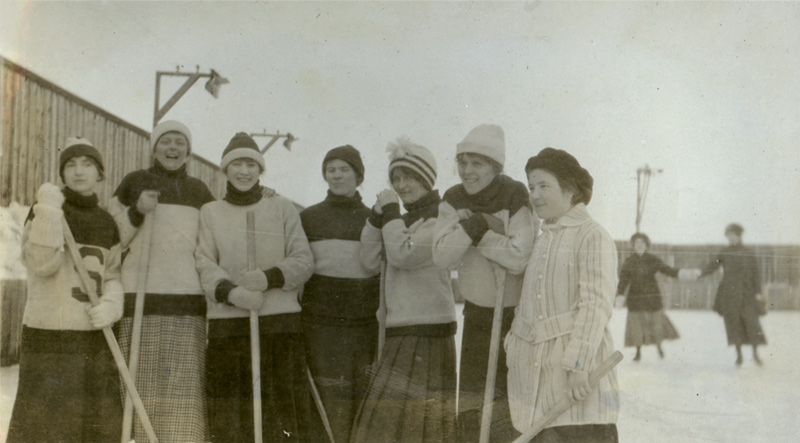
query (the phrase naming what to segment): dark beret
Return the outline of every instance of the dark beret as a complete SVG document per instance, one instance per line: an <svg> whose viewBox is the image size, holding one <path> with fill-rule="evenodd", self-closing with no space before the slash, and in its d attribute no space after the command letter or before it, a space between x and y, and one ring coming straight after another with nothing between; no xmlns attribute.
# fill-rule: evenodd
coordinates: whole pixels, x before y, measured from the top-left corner
<svg viewBox="0 0 800 443"><path fill-rule="evenodd" d="M630 241L632 245L634 243L636 239L642 239L645 243L647 247L651 247L651 241L647 235L643 233L639 232L641 233L636 233L631 236Z"/></svg>
<svg viewBox="0 0 800 443"><path fill-rule="evenodd" d="M559 181L571 184L582 194L579 201L588 205L592 197L593 183L593 178L586 169L581 166L575 157L563 150L548 147L539 152L536 156L530 158L526 164L525 169L526 175L535 169L542 169L547 171L554 175Z"/></svg>
<svg viewBox="0 0 800 443"><path fill-rule="evenodd" d="M732 223L728 225L727 225L725 229L725 234L727 234L731 232L735 233L737 236L741 237L743 233L744 229L742 226L736 223Z"/></svg>

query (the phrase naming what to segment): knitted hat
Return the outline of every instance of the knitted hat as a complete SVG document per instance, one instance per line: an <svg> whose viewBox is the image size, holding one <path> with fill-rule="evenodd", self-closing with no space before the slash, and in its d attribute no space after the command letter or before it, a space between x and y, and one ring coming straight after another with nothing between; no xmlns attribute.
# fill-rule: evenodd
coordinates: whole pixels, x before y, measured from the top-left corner
<svg viewBox="0 0 800 443"><path fill-rule="evenodd" d="M190 130L183 124L174 120L169 120L160 122L153 130L151 134L151 144L153 149L155 149L157 143L161 136L169 132L177 132L185 136L189 146L188 153L191 153L192 139Z"/></svg>
<svg viewBox="0 0 800 443"><path fill-rule="evenodd" d="M433 189L437 176L437 167L435 159L431 152L426 148L420 145L414 144L406 137L399 137L395 143L389 143L386 149L390 153L389 177L391 181L392 172L395 168L404 167L409 169L417 173L422 178L429 189Z"/></svg>
<svg viewBox="0 0 800 443"><path fill-rule="evenodd" d="M363 182L365 170L359 151L350 145L345 145L329 150L323 161L322 168L323 178L325 175L325 168L327 163L332 160L339 159L344 161L350 165L354 169L358 176L358 184Z"/></svg>
<svg viewBox="0 0 800 443"><path fill-rule="evenodd" d="M74 157L83 156L87 156L94 162L99 174L100 178L104 178L104 169L102 157L98 150L92 145L90 141L82 137L69 137L66 142L66 146L60 155L59 162L59 174L63 182L63 170L67 162Z"/></svg>
<svg viewBox="0 0 800 443"><path fill-rule="evenodd" d="M742 226L736 223L732 223L728 225L727 225L725 229L725 233L726 235L730 232L734 232L737 236L741 237L743 233L744 229Z"/></svg>
<svg viewBox="0 0 800 443"><path fill-rule="evenodd" d="M504 166L505 158L505 145L504 132L499 126L491 124L483 124L471 130L463 140L457 146L457 154L468 153L479 154L489 158Z"/></svg>
<svg viewBox="0 0 800 443"><path fill-rule="evenodd" d="M260 166L262 171L265 170L265 161L256 142L251 136L244 132L238 132L233 136L223 153L220 166L224 172L226 168L234 159L247 158L256 161Z"/></svg>
<svg viewBox="0 0 800 443"><path fill-rule="evenodd" d="M630 239L630 243L632 244L634 243L636 239L640 239L644 241L646 246L649 248L651 245L651 241L647 235L643 233L639 232L632 235Z"/></svg>
<svg viewBox="0 0 800 443"><path fill-rule="evenodd" d="M578 201L588 205L592 197L593 183L593 179L589 172L581 166L575 157L563 150L559 150L548 147L539 152L536 156L530 158L525 167L526 175L535 169L543 169L556 176L559 182L565 182L573 186L577 192Z"/></svg>

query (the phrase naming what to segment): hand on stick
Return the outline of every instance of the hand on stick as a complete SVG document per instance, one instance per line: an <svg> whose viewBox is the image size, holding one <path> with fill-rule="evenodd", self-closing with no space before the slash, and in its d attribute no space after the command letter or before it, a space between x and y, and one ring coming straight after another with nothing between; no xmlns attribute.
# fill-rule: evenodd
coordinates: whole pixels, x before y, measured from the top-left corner
<svg viewBox="0 0 800 443"><path fill-rule="evenodd" d="M262 292L250 291L240 285L231 291L228 297L230 303L240 308L252 311L257 311L260 309L263 302L263 297Z"/></svg>
<svg viewBox="0 0 800 443"><path fill-rule="evenodd" d="M87 309L92 324L95 328L100 329L110 326L121 318L122 314L121 309L110 302L106 302L102 301L96 306Z"/></svg>
<svg viewBox="0 0 800 443"><path fill-rule="evenodd" d="M50 183L43 183L39 189L37 195L37 204L54 208L55 209L61 209L65 199L63 193L59 187Z"/></svg>
<svg viewBox="0 0 800 443"><path fill-rule="evenodd" d="M154 190L145 190L141 192L141 193L136 204L136 209L142 214L147 214L154 211L158 205L159 192Z"/></svg>
<svg viewBox="0 0 800 443"><path fill-rule="evenodd" d="M242 276L243 280L242 285L246 289L250 291L255 291L262 292L267 290L268 286L268 280L264 272L260 270L245 271Z"/></svg>
<svg viewBox="0 0 800 443"><path fill-rule="evenodd" d="M584 400L592 391L589 381L589 374L585 372L569 371L568 374L568 390L567 394L571 401L575 402Z"/></svg>

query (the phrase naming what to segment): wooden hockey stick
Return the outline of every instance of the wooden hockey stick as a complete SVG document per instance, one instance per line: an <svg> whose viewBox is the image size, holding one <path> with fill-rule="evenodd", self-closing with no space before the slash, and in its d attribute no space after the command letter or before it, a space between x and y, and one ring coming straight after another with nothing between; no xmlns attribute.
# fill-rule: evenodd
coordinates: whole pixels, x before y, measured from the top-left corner
<svg viewBox="0 0 800 443"><path fill-rule="evenodd" d="M118 343L110 326L106 326L102 330L108 344L117 367L128 391L147 435L152 443L157 443L158 441L153 428L126 364L125 360ZM66 219L62 218L62 225L64 238L71 257L90 302L93 306L97 306L100 302L94 282L89 275L81 257L79 249L75 241Z"/></svg>
<svg viewBox="0 0 800 443"><path fill-rule="evenodd" d="M381 254L380 286L379 301L379 309L377 313L377 318L379 327L378 346L378 351L375 360L376 363L380 362L385 347L386 337L386 319L387 315L386 296L386 281L387 261L384 249Z"/></svg>
<svg viewBox="0 0 800 443"><path fill-rule="evenodd" d="M314 381L313 376L309 367L307 365L307 374L314 401L323 423L326 432L329 439L330 443L335 443L335 442L330 422L323 404L318 390Z"/></svg>
<svg viewBox="0 0 800 443"><path fill-rule="evenodd" d="M501 337L501 331L505 288L506 270L495 263L494 270L497 291L493 317L487 375L482 412L479 443L489 443L491 423L492 418L495 389Z"/></svg>
<svg viewBox="0 0 800 443"><path fill-rule="evenodd" d="M551 409L540 419L533 423L532 427L515 440L512 443L528 443L551 422L555 420L575 403L566 395ZM602 378L608 374L623 358L621 351L615 351L589 374L589 384L594 389Z"/></svg>
<svg viewBox="0 0 800 443"><path fill-rule="evenodd" d="M259 318L257 310L251 310L250 315L251 361L253 401L254 427L254 437L255 443L263 443L262 415L261 394L260 361L260 349ZM256 270L255 227L255 213L252 211L246 211L247 254L247 261L248 271Z"/></svg>
<svg viewBox="0 0 800 443"><path fill-rule="evenodd" d="M141 255L139 259L138 270L137 291L135 301L133 321L129 354L128 368L133 382L135 383L137 374L140 350L147 277L149 270L149 260L152 238L152 223L151 216L146 216L140 229L141 240ZM128 443L131 439L134 411L132 398L130 392L126 392L124 406L121 443Z"/></svg>

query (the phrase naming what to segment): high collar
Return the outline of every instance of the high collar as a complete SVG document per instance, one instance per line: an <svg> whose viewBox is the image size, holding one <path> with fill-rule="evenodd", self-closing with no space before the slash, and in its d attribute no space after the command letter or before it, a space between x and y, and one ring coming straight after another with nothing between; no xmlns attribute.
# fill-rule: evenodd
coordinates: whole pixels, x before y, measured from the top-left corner
<svg viewBox="0 0 800 443"><path fill-rule="evenodd" d="M260 185L260 181L257 181L253 187L245 191L241 191L229 182L227 182L226 189L226 195L223 199L227 202L237 206L248 206L259 202L262 198L262 190Z"/></svg>
<svg viewBox="0 0 800 443"><path fill-rule="evenodd" d="M89 196L84 196L79 194L67 187L64 187L62 191L65 197L65 201L69 203L74 206L82 208L92 208L98 206L98 199L97 194L93 194Z"/></svg>
<svg viewBox="0 0 800 443"><path fill-rule="evenodd" d="M565 214L556 221L552 223L545 223L541 226L543 231L552 230L556 230L568 227L574 227L579 226L591 220L591 217L588 212L586 205L583 203L579 203L573 207Z"/></svg>
<svg viewBox="0 0 800 443"><path fill-rule="evenodd" d="M416 201L407 205L403 203L403 205L407 212L412 213L416 211L422 210L427 207L433 205L438 205L440 201L440 196L438 190L431 190L426 194Z"/></svg>
<svg viewBox="0 0 800 443"><path fill-rule="evenodd" d="M440 201L441 201L438 190L432 190L415 202L404 206L407 212L402 218L407 227L410 226L419 219L423 219L434 218L438 216L438 209Z"/></svg>
<svg viewBox="0 0 800 443"><path fill-rule="evenodd" d="M496 198L502 187L502 175L498 174L485 188L474 194L469 194L465 191L467 199L474 205L480 207L488 207Z"/></svg>
<svg viewBox="0 0 800 443"><path fill-rule="evenodd" d="M357 190L354 195L355 196L350 197L340 196L335 194L328 190L327 195L325 201L333 206L339 207L352 208L357 208L362 206L362 198Z"/></svg>
<svg viewBox="0 0 800 443"><path fill-rule="evenodd" d="M187 164L185 163L175 170L169 170L164 167L158 160L154 160L154 164L148 171L155 175L166 178L175 179L183 178L187 176L186 167L187 169Z"/></svg>

